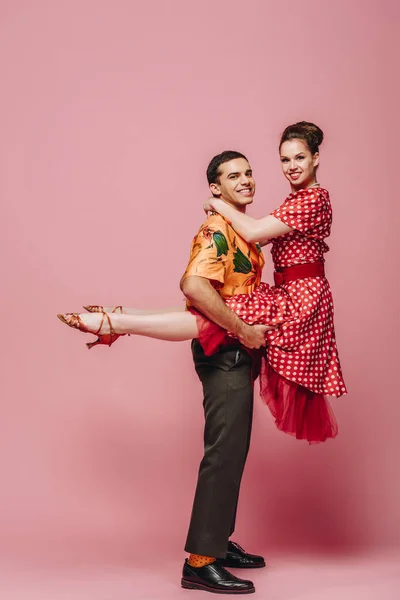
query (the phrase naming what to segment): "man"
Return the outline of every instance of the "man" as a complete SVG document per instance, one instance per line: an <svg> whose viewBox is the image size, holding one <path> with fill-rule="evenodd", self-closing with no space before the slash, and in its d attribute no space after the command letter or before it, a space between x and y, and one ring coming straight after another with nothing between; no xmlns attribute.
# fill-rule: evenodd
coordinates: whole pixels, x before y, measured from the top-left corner
<svg viewBox="0 0 400 600"><path fill-rule="evenodd" d="M259 246L245 242L219 214L211 213L192 242L190 262L181 281L181 288L190 305L226 330L234 333L239 340L232 339L214 354L207 357L197 339L192 341L192 351L196 370L203 386L205 420L204 443L204 456L201 462L191 518L185 549L190 555L183 566L182 587L224 593L251 593L255 591L253 583L233 576L225 567L253 568L266 566L263 557L247 554L240 546L228 541L234 530L240 483L249 447L253 408L253 387L256 353L245 349L257 349L265 345L265 327L260 325L250 326L241 321L224 303L223 298L243 293L250 293L260 282L264 260ZM251 168L245 156L237 152L227 151L213 158L208 167L207 176L211 192L241 212L254 200L255 186Z"/></svg>

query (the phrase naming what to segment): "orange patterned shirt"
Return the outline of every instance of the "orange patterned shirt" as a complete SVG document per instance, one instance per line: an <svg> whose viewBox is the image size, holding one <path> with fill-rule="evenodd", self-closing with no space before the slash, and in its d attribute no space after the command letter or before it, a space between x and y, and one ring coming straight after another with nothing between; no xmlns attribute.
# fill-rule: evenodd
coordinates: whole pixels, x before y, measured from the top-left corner
<svg viewBox="0 0 400 600"><path fill-rule="evenodd" d="M224 299L239 294L247 294L253 291L260 284L262 269L265 263L261 248L258 244L249 244L235 232L229 223L218 213L213 212L206 220L193 240L191 250L189 263L183 277L194 275L208 279Z"/></svg>

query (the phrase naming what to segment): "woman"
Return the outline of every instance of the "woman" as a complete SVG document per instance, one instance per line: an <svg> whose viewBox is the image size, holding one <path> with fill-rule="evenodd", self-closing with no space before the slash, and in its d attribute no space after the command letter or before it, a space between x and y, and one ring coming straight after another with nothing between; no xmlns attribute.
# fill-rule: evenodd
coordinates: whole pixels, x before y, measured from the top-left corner
<svg viewBox="0 0 400 600"><path fill-rule="evenodd" d="M330 287L324 275L324 255L329 249L324 241L330 234L332 215L328 192L317 183L316 174L319 162L319 146L323 139L323 132L312 123L300 122L286 128L282 135L279 147L283 173L290 183L291 193L280 207L262 219L255 219L239 212L218 198L210 198L205 205L205 210L214 210L230 221L237 233L248 242L272 243L271 252L275 268L275 287L262 283L251 294L234 296L226 300L227 306L248 324L261 324L267 326L266 338L268 351L264 358L260 379L260 392L271 411L280 430L311 442L323 441L337 435L337 424L325 395L340 397L346 392L337 352L333 323L333 305ZM206 354L212 354L227 338L226 332L194 311L141 314L131 309L90 306L88 310L94 314L77 314L58 315L69 326L101 336L96 343L113 343L118 336L130 333L174 341L198 338Z"/></svg>

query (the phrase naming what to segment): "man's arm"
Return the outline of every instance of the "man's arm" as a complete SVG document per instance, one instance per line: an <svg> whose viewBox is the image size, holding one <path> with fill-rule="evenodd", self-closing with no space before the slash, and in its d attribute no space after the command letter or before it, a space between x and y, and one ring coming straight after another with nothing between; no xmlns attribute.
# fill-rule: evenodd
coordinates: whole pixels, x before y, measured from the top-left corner
<svg viewBox="0 0 400 600"><path fill-rule="evenodd" d="M228 308L219 294L213 287L209 280L203 277L194 275L189 275L181 280L180 286L183 293L192 305L205 316L224 329L236 335L241 343L250 348L258 348L265 345L265 332L272 328L267 326L259 325L250 326L243 321L232 311Z"/></svg>

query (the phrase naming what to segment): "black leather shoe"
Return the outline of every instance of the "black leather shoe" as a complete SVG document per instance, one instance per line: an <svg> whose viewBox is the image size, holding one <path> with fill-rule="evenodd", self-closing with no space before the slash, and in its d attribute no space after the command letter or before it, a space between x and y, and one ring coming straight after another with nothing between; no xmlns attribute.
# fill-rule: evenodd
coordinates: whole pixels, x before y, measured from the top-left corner
<svg viewBox="0 0 400 600"><path fill-rule="evenodd" d="M228 541L228 546L226 558L222 559L217 559L217 561L220 566L234 568L261 568L266 566L264 558L261 556L249 554L238 544L234 542Z"/></svg>
<svg viewBox="0 0 400 600"><path fill-rule="evenodd" d="M215 593L228 594L244 594L255 593L254 584L250 581L239 579L230 573L215 561L215 562L205 566L196 568L190 566L186 558L183 570L181 584L183 588L190 589L194 589L207 591Z"/></svg>

